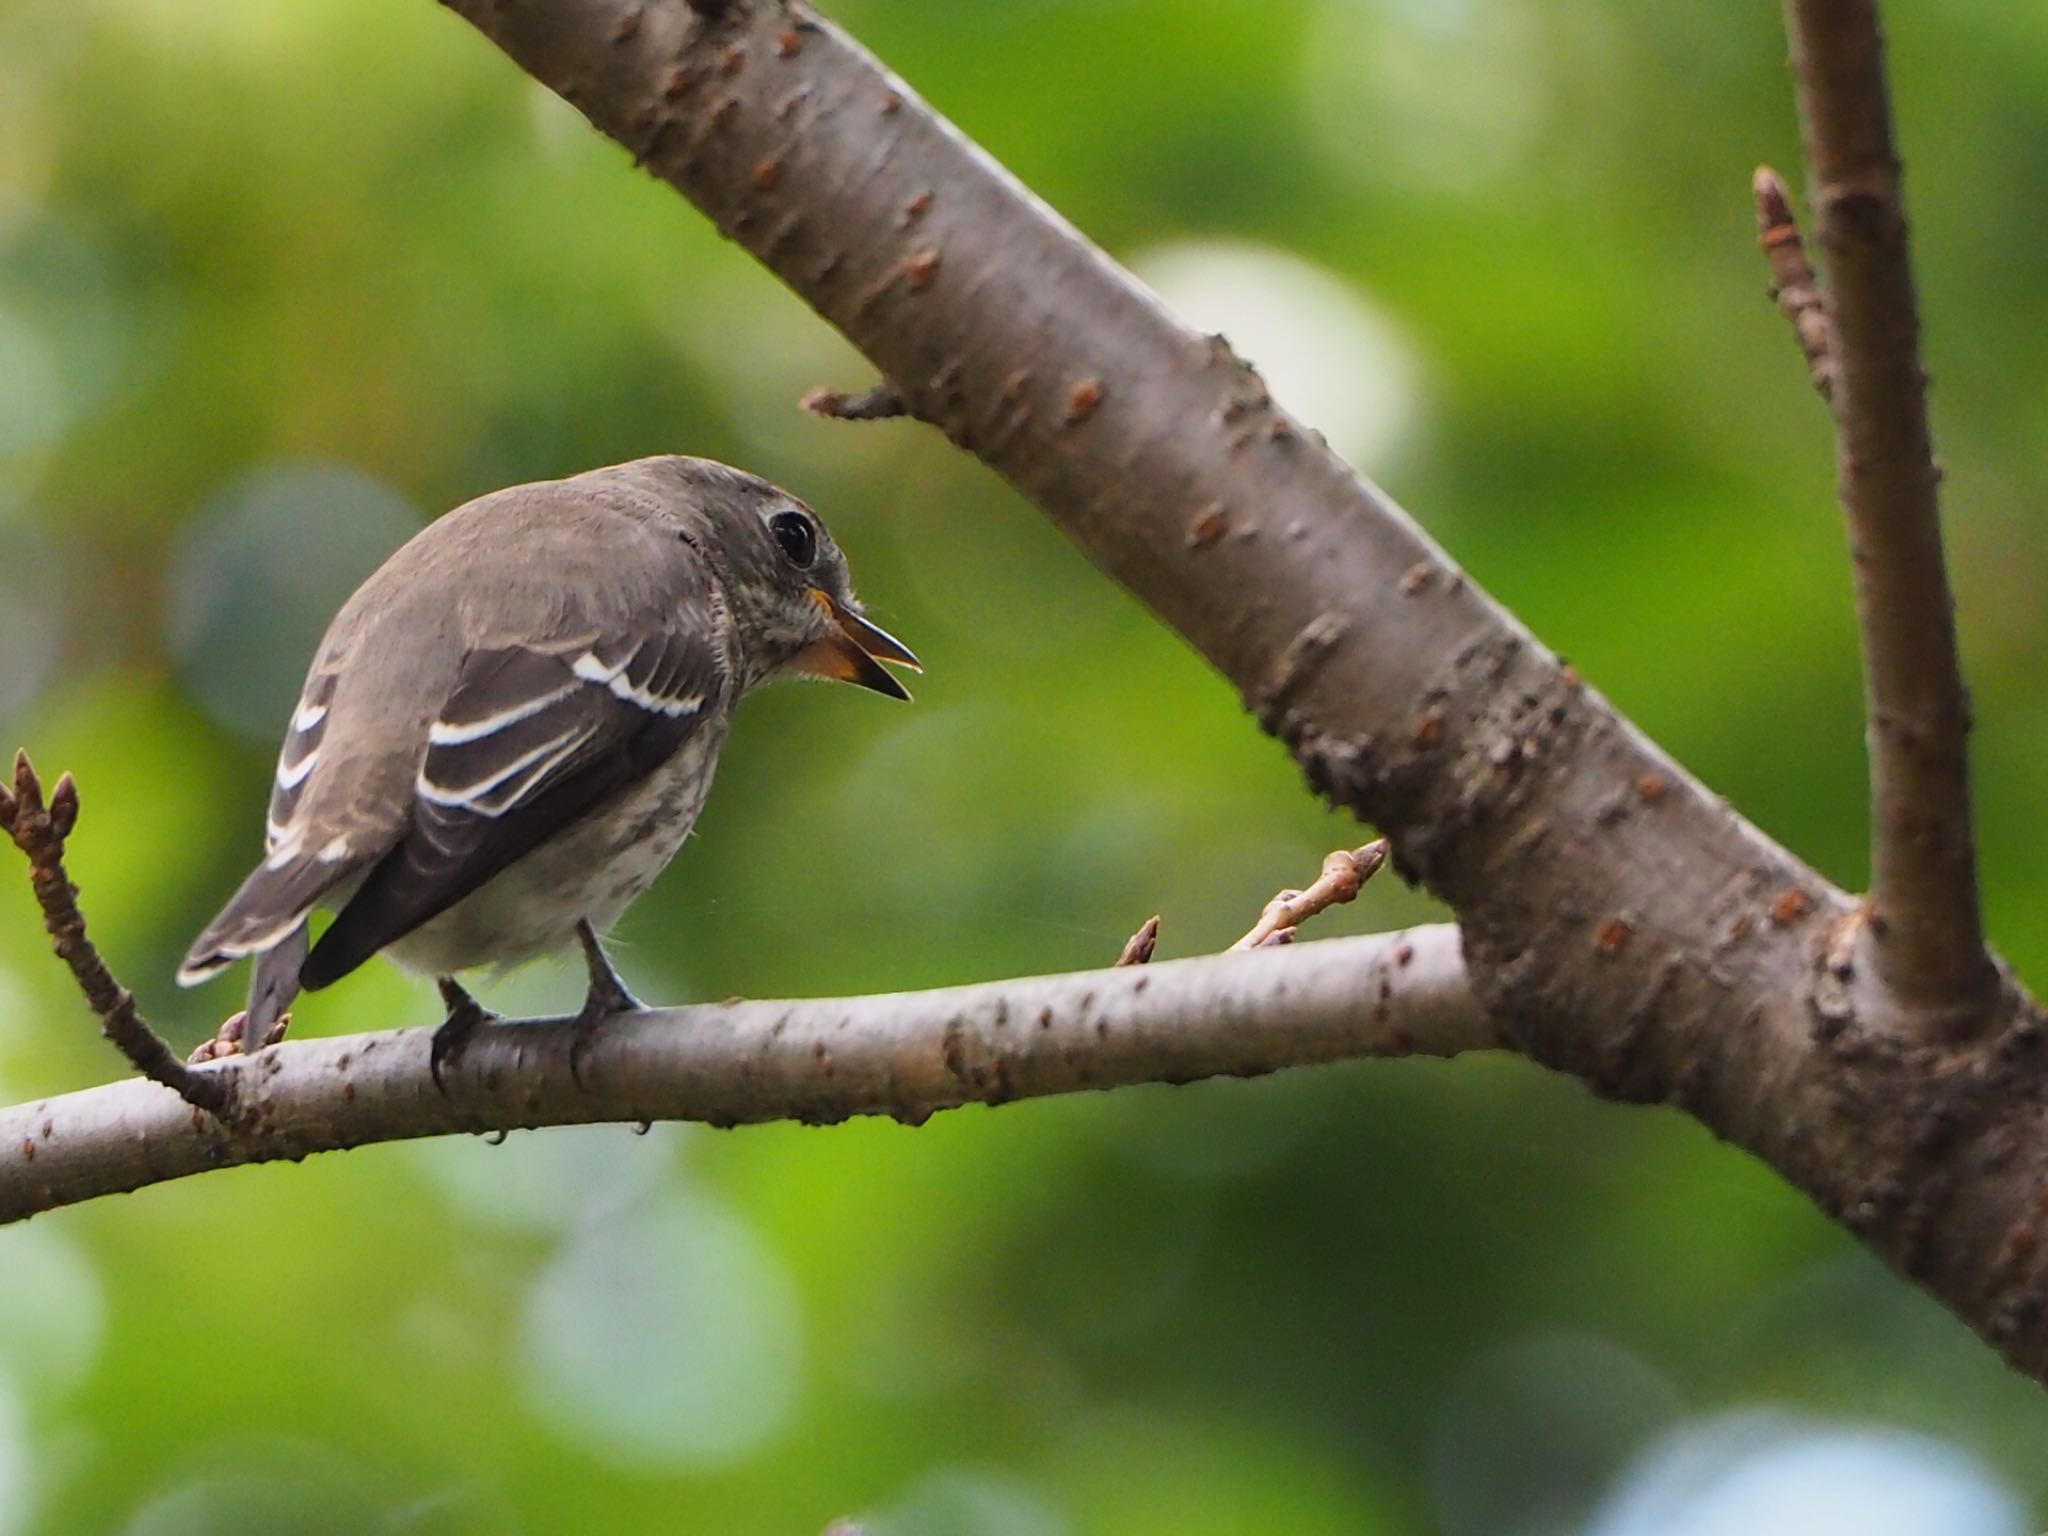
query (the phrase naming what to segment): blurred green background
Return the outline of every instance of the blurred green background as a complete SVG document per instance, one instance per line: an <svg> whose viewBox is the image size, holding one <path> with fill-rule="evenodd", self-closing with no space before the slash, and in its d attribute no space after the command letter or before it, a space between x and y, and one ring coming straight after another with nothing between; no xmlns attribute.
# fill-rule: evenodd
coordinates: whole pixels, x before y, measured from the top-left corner
<svg viewBox="0 0 2048 1536"><path fill-rule="evenodd" d="M1403 1062L826 1130L605 1129L411 1145L207 1177L0 1230L0 1532L804 1532L858 1512L879 1536L1338 1533L2021 1535L2048 1521L2048 1399L1754 1164L1674 1113L1610 1107L1514 1061ZM676 449L731 459L792 486L832 520L873 610L929 662L913 708L842 690L786 690L748 703L699 837L620 931L627 976L657 1000L906 988L1101 963L1156 909L1168 954L1215 948L1356 829L1325 814L1223 684L989 475L922 428L819 423L793 402L871 375L801 304L432 0L0 0L0 732L84 789L72 866L107 954L182 1047L236 1006L237 981L182 995L169 971L256 852L272 751L311 644L344 594L422 519L489 488ZM1081 227L1264 368L1282 398L1405 502L1470 570L1720 792L1840 882L1865 873L1858 671L1827 431L1753 249L1750 168L1799 164L1777 7L1587 0L1280 0L1270 3L848 0L835 14ZM2048 8L1985 0L1889 6L1966 658L1991 927L2020 972L2048 986L2044 448L2048 450ZM8 1101L101 1083L119 1070L39 937L25 880L0 868L0 1088ZM307 1033L433 1022L432 993L376 966L299 1009ZM1432 914L1389 879L1318 932L1387 927ZM556 965L486 991L507 1009L564 1004L578 978Z"/></svg>

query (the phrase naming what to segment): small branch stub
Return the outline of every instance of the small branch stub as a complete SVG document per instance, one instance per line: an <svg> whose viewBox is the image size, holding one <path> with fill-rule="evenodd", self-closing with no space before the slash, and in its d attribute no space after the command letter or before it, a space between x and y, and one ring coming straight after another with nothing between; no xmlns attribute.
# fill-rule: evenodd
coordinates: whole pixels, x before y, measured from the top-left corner
<svg viewBox="0 0 2048 1536"><path fill-rule="evenodd" d="M804 410L824 418L851 421L870 421L905 417L913 414L899 389L886 380L858 394L850 395L822 387L811 390L800 403Z"/></svg>
<svg viewBox="0 0 2048 1536"><path fill-rule="evenodd" d="M1835 369L1832 353L1832 330L1826 297L1807 254L1784 180L1770 166L1760 166L1753 176L1753 190L1758 220L1759 239L1772 273L1772 296L1790 323L1808 365L1811 384L1824 400L1832 401Z"/></svg>
<svg viewBox="0 0 2048 1536"><path fill-rule="evenodd" d="M1156 948L1161 919L1156 913L1147 919L1126 943L1114 965L1121 967L1147 964L1152 958Z"/></svg>

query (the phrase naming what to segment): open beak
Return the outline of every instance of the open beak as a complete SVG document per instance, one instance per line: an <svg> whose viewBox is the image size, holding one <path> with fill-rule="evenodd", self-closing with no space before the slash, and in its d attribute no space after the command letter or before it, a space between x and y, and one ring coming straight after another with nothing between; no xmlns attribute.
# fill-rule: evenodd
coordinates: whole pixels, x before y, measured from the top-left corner
<svg viewBox="0 0 2048 1536"><path fill-rule="evenodd" d="M814 588L811 596L833 621L836 632L806 648L792 663L792 669L805 674L854 683L899 699L910 700L910 692L880 663L887 662L921 672L922 666L907 646L821 589Z"/></svg>

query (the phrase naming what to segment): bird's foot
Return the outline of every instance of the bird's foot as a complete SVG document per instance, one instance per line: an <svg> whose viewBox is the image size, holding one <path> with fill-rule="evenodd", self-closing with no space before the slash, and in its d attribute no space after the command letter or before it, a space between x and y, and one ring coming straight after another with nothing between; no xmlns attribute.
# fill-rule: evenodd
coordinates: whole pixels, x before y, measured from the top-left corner
<svg viewBox="0 0 2048 1536"><path fill-rule="evenodd" d="M457 1059L480 1027L498 1021L498 1016L478 1003L470 993L450 976L437 977L437 985L449 1013L433 1035L430 1050L430 1073L437 1088L445 1097L448 1091L444 1077L445 1068Z"/></svg>
<svg viewBox="0 0 2048 1536"><path fill-rule="evenodd" d="M583 952L589 979L585 1001L574 1020L570 1060L571 1075L580 1090L585 1087L582 1071L583 1056L601 1035L604 1023L619 1016L644 1011L645 1006L629 991L604 952L595 931L586 919L578 922L577 933Z"/></svg>
<svg viewBox="0 0 2048 1536"><path fill-rule="evenodd" d="M283 1041L291 1021L290 1013L282 1014L270 1025L261 1042L253 1046L246 1046L244 1042L248 1017L247 1010L237 1012L224 1021L214 1036L200 1043L187 1057L187 1065L198 1065L238 1054L253 1054L256 1050Z"/></svg>

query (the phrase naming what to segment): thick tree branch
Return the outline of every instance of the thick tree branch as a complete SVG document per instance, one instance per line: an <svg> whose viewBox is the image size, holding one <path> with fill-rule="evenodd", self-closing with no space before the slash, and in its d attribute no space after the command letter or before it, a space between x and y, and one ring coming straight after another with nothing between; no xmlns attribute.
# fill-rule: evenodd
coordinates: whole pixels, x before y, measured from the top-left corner
<svg viewBox="0 0 2048 1536"><path fill-rule="evenodd" d="M2037 1241L2048 1190L2038 1012L2008 985L1978 1009L1967 1045L1906 1041L1868 1012L1852 901L1736 815L1651 744L1456 569L1403 512L1286 415L1224 342L1194 333L844 35L795 3L734 0L708 25L678 0L443 0L740 240L861 349L911 408L1027 492L1092 558L1198 646L1293 752L1316 790L1388 832L1399 864L1458 909L1471 982L1513 1046L1618 1096L1672 1101L1767 1161L2034 1373L2048 1365L2048 1241Z"/></svg>
<svg viewBox="0 0 2048 1536"><path fill-rule="evenodd" d="M1875 0L1785 0L1802 121L1814 178L1811 198L1830 291L1830 336L1841 497L1848 525L1864 651L1872 804L1873 949L1880 976L1911 1021L1935 1035L1979 1027L1997 979L1983 943L1966 755L1969 709L1961 674L1938 516L1939 473L1931 446L1908 235Z"/></svg>
<svg viewBox="0 0 2048 1536"><path fill-rule="evenodd" d="M430 1080L428 1029L290 1042L200 1070L199 1077L231 1084L238 1124L229 1130L154 1084L132 1080L0 1111L0 1222L228 1165L284 1159L375 1142L480 1130L605 1121L697 1120L724 1126L790 1118L820 1124L871 1113L915 1123L944 1108L1130 1085L1264 1074L1286 1067L1381 1055L1449 1055L1499 1044L1465 981L1456 928L1439 926L1262 951L915 993L845 999L730 1003L654 1011L610 1026L579 1055L581 1088L567 1067L576 1029L565 1020L484 1028L446 1070L447 1095Z"/></svg>

